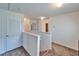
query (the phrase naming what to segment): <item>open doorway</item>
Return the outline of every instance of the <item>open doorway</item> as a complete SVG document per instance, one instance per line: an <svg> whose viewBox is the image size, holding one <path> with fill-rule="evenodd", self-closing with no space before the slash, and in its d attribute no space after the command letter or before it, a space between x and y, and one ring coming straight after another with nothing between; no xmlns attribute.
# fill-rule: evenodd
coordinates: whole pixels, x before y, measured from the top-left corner
<svg viewBox="0 0 79 59"><path fill-rule="evenodd" d="M48 32L48 23L45 23L45 32Z"/></svg>

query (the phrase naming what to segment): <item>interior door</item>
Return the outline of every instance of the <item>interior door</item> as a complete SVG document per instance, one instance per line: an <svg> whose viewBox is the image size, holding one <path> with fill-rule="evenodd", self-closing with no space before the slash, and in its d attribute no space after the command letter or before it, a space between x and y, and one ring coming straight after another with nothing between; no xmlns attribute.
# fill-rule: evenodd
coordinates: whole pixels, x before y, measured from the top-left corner
<svg viewBox="0 0 79 59"><path fill-rule="evenodd" d="M0 14L0 55L2 51L2 22L1 18L2 18Z"/></svg>
<svg viewBox="0 0 79 59"><path fill-rule="evenodd" d="M7 40L7 51L14 49L21 46L20 35L21 37L21 27L20 29L21 25L21 20L23 19L19 19L19 16L15 14L10 14L7 18L7 37L8 35Z"/></svg>
<svg viewBox="0 0 79 59"><path fill-rule="evenodd" d="M21 33L23 29L22 26L23 28L22 23L23 25L22 19L23 21L23 15L18 14L11 12L0 10L0 54L2 54L3 53L11 50L21 46Z"/></svg>
<svg viewBox="0 0 79 59"><path fill-rule="evenodd" d="M5 13L4 15L1 11L0 13L0 54L4 53L5 51L6 53L6 46L7 48L6 43L6 20L7 22L6 18Z"/></svg>

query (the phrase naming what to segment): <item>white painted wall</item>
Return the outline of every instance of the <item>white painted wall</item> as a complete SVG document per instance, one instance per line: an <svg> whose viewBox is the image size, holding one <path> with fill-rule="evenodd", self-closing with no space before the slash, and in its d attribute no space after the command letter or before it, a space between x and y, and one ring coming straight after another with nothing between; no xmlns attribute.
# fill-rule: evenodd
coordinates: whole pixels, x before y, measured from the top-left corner
<svg viewBox="0 0 79 59"><path fill-rule="evenodd" d="M51 23L50 27L52 30L51 29L53 40L52 38L52 42L54 42L62 45L73 49L78 50L78 46L79 34L79 12L72 12L74 13L70 13L57 16L54 16L52 20L51 18L50 25Z"/></svg>
<svg viewBox="0 0 79 59"><path fill-rule="evenodd" d="M29 18L24 18L24 31L26 32L27 31L31 31L31 22Z"/></svg>
<svg viewBox="0 0 79 59"><path fill-rule="evenodd" d="M37 19L37 31L39 32L43 32L43 20L39 19Z"/></svg>

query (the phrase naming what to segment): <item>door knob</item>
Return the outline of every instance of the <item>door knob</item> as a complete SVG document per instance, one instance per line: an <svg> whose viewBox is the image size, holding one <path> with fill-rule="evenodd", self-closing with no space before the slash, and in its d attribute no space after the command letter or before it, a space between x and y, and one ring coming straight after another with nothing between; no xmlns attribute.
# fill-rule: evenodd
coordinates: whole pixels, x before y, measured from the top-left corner
<svg viewBox="0 0 79 59"><path fill-rule="evenodd" d="M8 35L5 36L8 37Z"/></svg>

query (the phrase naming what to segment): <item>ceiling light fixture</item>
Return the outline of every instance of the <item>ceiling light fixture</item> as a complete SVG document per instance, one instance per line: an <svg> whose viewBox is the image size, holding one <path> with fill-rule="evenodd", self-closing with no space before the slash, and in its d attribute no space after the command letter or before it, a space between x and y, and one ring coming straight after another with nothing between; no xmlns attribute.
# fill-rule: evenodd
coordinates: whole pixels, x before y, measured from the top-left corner
<svg viewBox="0 0 79 59"><path fill-rule="evenodd" d="M46 17L41 17L41 20L44 20L45 18Z"/></svg>
<svg viewBox="0 0 79 59"><path fill-rule="evenodd" d="M24 18L24 21L26 21L26 18Z"/></svg>
<svg viewBox="0 0 79 59"><path fill-rule="evenodd" d="M60 7L64 4L62 3L54 3L53 5L56 7Z"/></svg>
<svg viewBox="0 0 79 59"><path fill-rule="evenodd" d="M64 3L57 3L57 7L61 7L63 4Z"/></svg>

